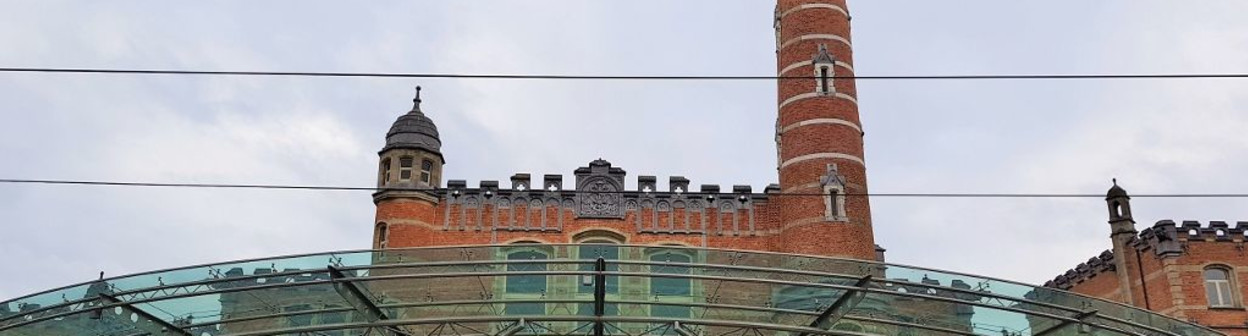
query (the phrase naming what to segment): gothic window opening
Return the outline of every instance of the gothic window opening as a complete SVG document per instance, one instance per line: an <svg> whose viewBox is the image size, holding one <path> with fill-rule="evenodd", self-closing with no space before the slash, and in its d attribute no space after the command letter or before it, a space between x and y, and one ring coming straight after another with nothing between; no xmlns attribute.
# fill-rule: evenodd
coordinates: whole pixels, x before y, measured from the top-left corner
<svg viewBox="0 0 1248 336"><path fill-rule="evenodd" d="M382 183L384 185L389 183L391 179L391 161L388 157L382 161L381 169Z"/></svg>
<svg viewBox="0 0 1248 336"><path fill-rule="evenodd" d="M433 164L431 160L426 159L422 161L420 179L421 183L430 184Z"/></svg>
<svg viewBox="0 0 1248 336"><path fill-rule="evenodd" d="M414 159L411 157L401 157L400 160L400 180L407 181L412 180L413 170Z"/></svg>
<svg viewBox="0 0 1248 336"><path fill-rule="evenodd" d="M1204 269L1204 278L1206 291L1209 307L1226 308L1238 307L1235 301L1235 296L1233 291L1235 287L1233 284L1230 273L1226 268L1216 266Z"/></svg>

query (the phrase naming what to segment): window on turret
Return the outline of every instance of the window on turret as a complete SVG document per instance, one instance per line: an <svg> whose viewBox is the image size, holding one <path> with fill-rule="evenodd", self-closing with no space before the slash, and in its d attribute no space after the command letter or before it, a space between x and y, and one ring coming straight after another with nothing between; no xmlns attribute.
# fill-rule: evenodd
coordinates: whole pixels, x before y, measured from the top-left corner
<svg viewBox="0 0 1248 336"><path fill-rule="evenodd" d="M391 161L388 157L382 161L381 169L382 181L383 185L390 183L391 173Z"/></svg>
<svg viewBox="0 0 1248 336"><path fill-rule="evenodd" d="M1204 279L1209 307L1218 307L1222 308L1237 307L1234 296L1234 288L1230 274L1226 268L1218 267L1214 266L1204 270Z"/></svg>
<svg viewBox="0 0 1248 336"><path fill-rule="evenodd" d="M411 180L413 172L412 169L413 169L414 159L410 157L401 157L400 160L400 180L406 181Z"/></svg>
<svg viewBox="0 0 1248 336"><path fill-rule="evenodd" d="M431 175L433 164L431 160L426 159L422 160L421 173L420 177L420 181L424 183L429 184L431 180Z"/></svg>
<svg viewBox="0 0 1248 336"><path fill-rule="evenodd" d="M387 247L388 243L388 224L384 223L380 223L377 229L378 241L378 245L381 249Z"/></svg>

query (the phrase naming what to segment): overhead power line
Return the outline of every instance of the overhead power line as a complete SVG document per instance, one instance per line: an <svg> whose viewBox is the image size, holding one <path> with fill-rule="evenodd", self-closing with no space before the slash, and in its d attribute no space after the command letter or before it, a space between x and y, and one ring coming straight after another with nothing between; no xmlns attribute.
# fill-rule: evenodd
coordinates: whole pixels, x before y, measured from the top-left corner
<svg viewBox="0 0 1248 336"><path fill-rule="evenodd" d="M0 179L1 184L31 184L54 185L87 186L142 187L229 189L265 189L288 190L345 191L368 191L373 192L385 190L398 191L415 191L428 189L364 187L292 185L266 184L225 184L203 183L168 183L146 182L64 180L13 179ZM960 198L1104 198L1106 194L1054 193L847 193L841 195L860 197ZM1132 198L1248 198L1248 194L1230 193L1201 193L1197 194L1131 194ZM828 194L816 193L772 193L767 196L798 197L824 197ZM594 192L598 193L611 193L630 194L641 193L637 191L617 191L615 192ZM539 189L525 190L534 193L542 193L547 191ZM705 195L705 193L690 191L685 191L691 195ZM729 195L736 193L726 191L718 194ZM503 189L499 191L518 192L514 190ZM444 192L448 189L437 189Z"/></svg>
<svg viewBox="0 0 1248 336"><path fill-rule="evenodd" d="M93 68L9 68L0 68L0 72L21 73L62 73L85 74L146 75L192 75L215 76L275 76L298 77L357 77L475 79L518 80L767 80L790 79L814 79L816 76L645 76L623 75L565 75L543 74L467 74L445 73L387 73L365 72L294 72L272 71L213 71L191 70L117 69ZM1248 78L1248 73L1176 73L1174 74L1050 74L980 75L897 75L875 76L835 76L829 77L835 79L878 80L1050 80L1129 79L1206 79L1229 78Z"/></svg>

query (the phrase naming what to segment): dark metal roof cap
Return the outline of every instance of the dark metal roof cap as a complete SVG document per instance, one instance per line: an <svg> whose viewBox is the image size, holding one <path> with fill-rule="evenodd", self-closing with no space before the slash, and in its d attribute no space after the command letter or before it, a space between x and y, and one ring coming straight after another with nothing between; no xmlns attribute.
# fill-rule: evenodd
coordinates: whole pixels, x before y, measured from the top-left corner
<svg viewBox="0 0 1248 336"><path fill-rule="evenodd" d="M433 121L422 112L420 105L422 101L420 94L421 89L418 85L416 96L413 100L414 104L412 109L407 113L399 117L393 124L387 134L384 150L396 148L411 148L428 150L436 153L440 153L441 142L437 128Z"/></svg>
<svg viewBox="0 0 1248 336"><path fill-rule="evenodd" d="M1127 191L1121 187L1116 184L1116 177L1113 181L1113 186L1108 190L1106 198L1107 200L1115 198L1126 197L1124 198L1129 198Z"/></svg>

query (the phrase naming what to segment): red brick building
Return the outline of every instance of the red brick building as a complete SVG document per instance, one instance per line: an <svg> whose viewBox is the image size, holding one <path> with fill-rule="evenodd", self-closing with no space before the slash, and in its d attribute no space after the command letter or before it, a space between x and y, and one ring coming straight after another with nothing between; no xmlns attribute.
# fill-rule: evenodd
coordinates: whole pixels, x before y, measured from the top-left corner
<svg viewBox="0 0 1248 336"><path fill-rule="evenodd" d="M785 252L867 259L882 258L873 238L868 198L845 196L867 192L862 126L859 119L854 81L836 77L854 75L849 18L845 0L779 0L775 14L777 75L802 77L778 80L776 137L778 181L758 192L749 186L702 185L695 189L685 177L670 176L667 190L657 190L657 176L637 176L632 188L626 186L627 172L600 158L574 170L574 176L515 174L505 186L496 181L469 182L454 179L442 184L444 155L435 123L421 110L419 90L412 111L398 118L388 133L385 147L380 151L379 188L396 188L376 193L376 247L407 247L524 242L561 243L591 241L636 244L665 244ZM814 196L784 197L780 194L814 194Z"/></svg>
<svg viewBox="0 0 1248 336"><path fill-rule="evenodd" d="M1105 197L1108 205L1112 248L1050 281L1044 285L1144 308L1184 320L1205 325L1230 335L1248 335L1248 312L1245 308L1243 295L1248 292L1248 254L1244 251L1248 233L1248 222L1238 222L1233 226L1225 222L1215 221L1204 224L1194 221L1160 220L1151 227L1137 232L1131 211L1130 196L1116 182Z"/></svg>

